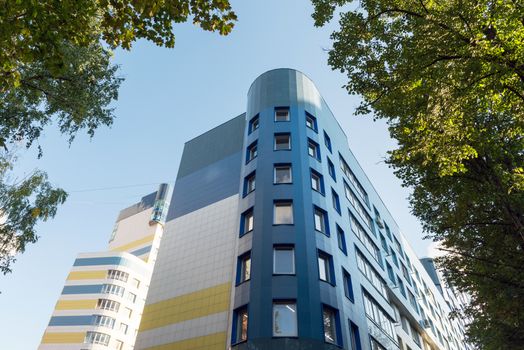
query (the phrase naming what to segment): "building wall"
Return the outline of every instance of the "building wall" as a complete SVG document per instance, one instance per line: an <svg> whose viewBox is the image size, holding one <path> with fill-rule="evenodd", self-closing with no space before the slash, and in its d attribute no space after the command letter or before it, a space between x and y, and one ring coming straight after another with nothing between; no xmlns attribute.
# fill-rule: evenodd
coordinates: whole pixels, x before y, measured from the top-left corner
<svg viewBox="0 0 524 350"><path fill-rule="evenodd" d="M244 128L244 114L186 143L174 191L163 241L159 253L136 345L136 349L224 349L226 344L232 284L234 277L234 255L238 226L238 195L240 172L239 164L242 152L242 132Z"/></svg>
<svg viewBox="0 0 524 350"><path fill-rule="evenodd" d="M312 81L303 74L292 69L278 69L261 74L249 88L247 112L186 143L169 211L165 236L161 245L137 341L136 349L335 349L466 349L459 324L448 319L449 307L419 261L349 148L346 136ZM296 304L297 336L278 338L273 335L273 303L281 300ZM273 275L273 248L282 245L294 248L295 274ZM293 225L274 225L274 205L276 201L291 201L293 205ZM274 165L283 163L292 165L292 184L274 184ZM336 335L335 341L325 341L326 323L323 316L323 309L334 311ZM330 282L320 279L318 254L329 256ZM288 134L291 138L291 149L274 151L276 134ZM315 229L314 208L323 211L328 229L321 232ZM247 339L238 339L239 315L247 309ZM275 122L275 109L284 107L289 110L290 121ZM312 190L311 179L312 171L322 177L323 191ZM243 282L241 262L249 255L250 275ZM318 159L308 155L308 144L314 142L320 155ZM244 233L245 219L253 212L253 229ZM255 175L255 190L246 194L247 179ZM306 115L315 119L315 128L306 124ZM339 211L333 204L334 193L339 197ZM343 269L352 283L345 288ZM338 227L343 234L345 244L339 244ZM250 161L249 153L257 155ZM258 117L257 128L252 126Z"/></svg>
<svg viewBox="0 0 524 350"><path fill-rule="evenodd" d="M142 198L141 202L123 210L119 215L110 239L109 251L93 253L82 253L78 255L69 274L42 339L39 350L56 349L68 350L88 349L105 347L122 350L133 349L145 302L158 246L163 232L163 222L152 215L156 204L165 200L159 193L168 194L168 185L161 185L160 190ZM101 300L108 300L119 305L113 309L103 309ZM90 344L88 334L92 332L99 333L98 344ZM97 324L98 317L108 317L105 324ZM118 271L118 275L113 275L114 271Z"/></svg>

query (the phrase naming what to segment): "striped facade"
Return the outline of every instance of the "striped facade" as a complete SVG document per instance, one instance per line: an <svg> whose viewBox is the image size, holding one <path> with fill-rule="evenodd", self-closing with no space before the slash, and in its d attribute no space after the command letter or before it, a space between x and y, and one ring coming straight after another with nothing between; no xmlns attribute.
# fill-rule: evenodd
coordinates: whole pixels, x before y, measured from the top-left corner
<svg viewBox="0 0 524 350"><path fill-rule="evenodd" d="M133 349L157 253L163 233L165 215L168 203L166 199L170 188L166 185L161 185L158 191L142 198L141 202L121 211L111 236L108 251L95 253L83 253L78 255L69 274L42 339L39 350L57 349L62 350L106 348L124 350Z"/></svg>

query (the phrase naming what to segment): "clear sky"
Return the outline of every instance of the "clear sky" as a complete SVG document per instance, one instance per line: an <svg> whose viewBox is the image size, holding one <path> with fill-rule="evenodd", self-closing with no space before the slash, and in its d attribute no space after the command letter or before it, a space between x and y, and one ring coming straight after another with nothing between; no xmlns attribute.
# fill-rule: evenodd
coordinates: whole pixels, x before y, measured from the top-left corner
<svg viewBox="0 0 524 350"><path fill-rule="evenodd" d="M104 250L119 210L137 201L144 195L155 191L160 182L174 183L184 142L245 111L247 90L254 79L267 70L283 67L301 70L313 80L347 134L351 148L403 232L419 255L427 255L430 243L423 240L419 223L410 213L407 198L409 190L403 188L384 162L387 150L395 146L383 122L373 122L371 117L354 117L353 112L360 99L348 95L343 88L345 76L328 68L326 48L331 46L329 35L334 27L315 29L311 15L313 10L309 1L288 0L232 1L240 20L231 35L225 37L201 31L190 24L177 25L175 29L177 37L175 49L159 48L147 42L137 42L131 52L117 51L114 60L121 65L120 73L125 79L115 106L117 119L112 127L100 129L92 140L81 134L69 148L65 139L53 128L48 129L40 142L44 149L44 157L38 161L33 150L21 152L20 164L16 171L18 178L36 167L47 171L52 182L70 192L70 197L52 221L39 225L40 240L19 257L12 274L0 277L0 348L8 350L36 349L75 257L77 253Z"/></svg>

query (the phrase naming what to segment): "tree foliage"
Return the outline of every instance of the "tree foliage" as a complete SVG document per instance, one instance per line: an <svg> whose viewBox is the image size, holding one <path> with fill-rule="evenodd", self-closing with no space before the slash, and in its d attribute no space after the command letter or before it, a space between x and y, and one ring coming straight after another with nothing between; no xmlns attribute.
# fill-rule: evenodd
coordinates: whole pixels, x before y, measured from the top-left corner
<svg viewBox="0 0 524 350"><path fill-rule="evenodd" d="M28 147L37 142L45 128L54 124L72 141L79 131L86 131L91 137L99 126L111 126L115 115L111 104L118 98L118 89L122 81L118 75L118 67L111 63L111 50L117 48L131 49L133 42L139 39L146 39L160 46L173 47L175 42L174 24L190 20L200 28L226 35L232 30L236 16L227 0L19 0L0 2L0 211L5 222L0 221L0 271L7 273L16 253L24 251L26 244L36 242L35 224L40 220L45 220L54 216L58 205L64 202L67 196L63 190L52 187L44 172L38 170L21 181L9 180L14 162L14 151L21 142ZM40 157L43 150L38 146Z"/></svg>
<svg viewBox="0 0 524 350"><path fill-rule="evenodd" d="M517 1L507 0L488 1L362 0L357 4L342 0L313 0L315 25L321 26L331 21L336 11L340 10L339 28L332 34L333 46L329 53L329 65L348 75L347 92L364 97L357 114L373 113L375 117L387 120L391 136L398 141L398 148L390 152L388 161L405 185L415 189L410 199L414 214L421 219L425 232L441 243L447 254L438 262L446 270L449 283L472 295L471 305L461 311L473 319L468 331L469 340L486 349L524 349L524 206L524 5Z"/></svg>

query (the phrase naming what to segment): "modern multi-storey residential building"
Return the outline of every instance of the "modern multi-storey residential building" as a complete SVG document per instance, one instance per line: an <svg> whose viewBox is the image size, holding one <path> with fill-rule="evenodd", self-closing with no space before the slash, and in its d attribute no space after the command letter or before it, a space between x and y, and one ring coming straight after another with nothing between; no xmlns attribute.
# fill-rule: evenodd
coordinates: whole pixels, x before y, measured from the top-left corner
<svg viewBox="0 0 524 350"><path fill-rule="evenodd" d="M162 184L157 191L142 198L140 202L120 212L109 242L109 251L79 254L74 263L42 339L39 350L70 350L111 348L109 349L128 350L133 349L158 249L163 233L165 218L169 204L170 190L168 185Z"/></svg>
<svg viewBox="0 0 524 350"><path fill-rule="evenodd" d="M256 79L248 91L247 112L186 143L183 154L166 223L166 233L159 251L135 347L142 350L193 349L391 349L413 350L466 349L460 325L448 317L450 308L402 234L349 148L345 134L311 80L301 73L291 69L277 69L265 73Z"/></svg>

